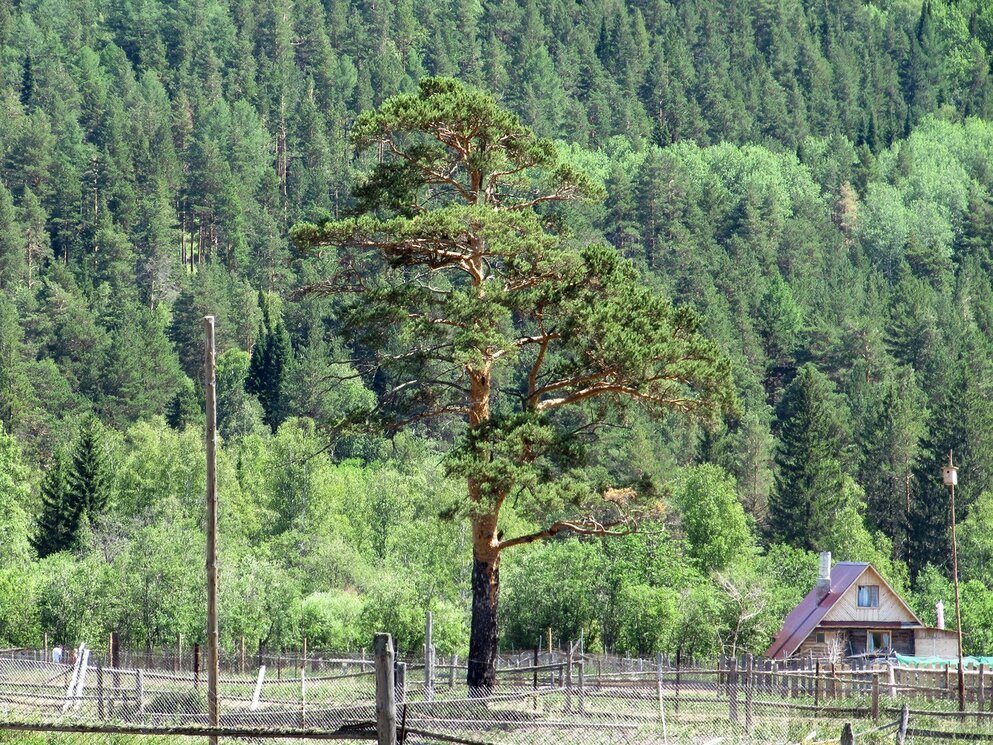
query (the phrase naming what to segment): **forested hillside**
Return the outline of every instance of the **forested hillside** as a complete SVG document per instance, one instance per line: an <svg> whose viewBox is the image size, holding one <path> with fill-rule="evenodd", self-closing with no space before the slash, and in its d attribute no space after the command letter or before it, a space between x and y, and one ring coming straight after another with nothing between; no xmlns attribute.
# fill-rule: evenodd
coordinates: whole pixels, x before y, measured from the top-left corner
<svg viewBox="0 0 993 745"><path fill-rule="evenodd" d="M65 643L102 640L112 628L136 648L203 636L202 315L217 316L223 643L243 636L269 646L360 647L376 628L389 628L406 650L422 644L422 610L434 608L438 649L465 652L472 537L453 513L465 485L446 473L444 455L459 433L453 423L420 423L399 432L341 430L346 413L373 406L383 391L375 372L352 368L337 297L295 293L323 276L330 254L300 261L289 239L292 225L352 215L378 153L358 154L348 136L356 117L428 76L449 76L489 91L606 190L606 200L561 208L571 234L586 242L605 241L637 265L643 285L699 312L704 332L730 355L740 407L713 429L631 411L610 421L586 456L588 465L656 496L666 509L635 535L615 539L562 537L522 549L504 563L503 644L530 647L542 630L620 650L695 653L764 648L786 612L813 583L817 550L873 563L931 619L935 600L951 601L947 492L938 477L951 449L961 468L958 513L966 652L993 654L993 206L993 6L980 0L671 0L617 1L414 0L3 0L0 8L0 532L0 644L37 644L44 632ZM530 518L510 507L502 518L514 532L528 531Z"/></svg>

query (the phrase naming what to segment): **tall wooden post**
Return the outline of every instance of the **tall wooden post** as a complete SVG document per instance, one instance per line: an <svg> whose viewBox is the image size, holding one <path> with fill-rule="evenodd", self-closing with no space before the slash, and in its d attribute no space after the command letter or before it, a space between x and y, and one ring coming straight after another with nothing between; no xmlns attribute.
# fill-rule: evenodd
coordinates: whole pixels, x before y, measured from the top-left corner
<svg viewBox="0 0 993 745"><path fill-rule="evenodd" d="M425 631L424 662L425 672L424 693L426 701L432 701L434 692L434 658L433 635L433 617L431 611L426 611L425 620Z"/></svg>
<svg viewBox="0 0 993 745"><path fill-rule="evenodd" d="M538 707L538 699L537 695L538 683L538 668L540 656L540 636L539 638L539 645L535 646L533 652L533 662L532 666L533 674L533 690L535 691L535 695L533 699L533 707L536 711Z"/></svg>
<svg viewBox="0 0 993 745"><path fill-rule="evenodd" d="M965 702L965 692L960 599L957 564L957 549L955 499L955 487L957 483L957 469L953 463L953 453L949 451L948 465L943 471L943 480L950 488L950 501L953 577L955 601L957 637L958 669L957 681L958 687L959 711L963 713L966 709Z"/></svg>
<svg viewBox="0 0 993 745"><path fill-rule="evenodd" d="M753 701L754 679L754 660L752 655L748 654L746 658L745 669L745 678L744 682L745 688L745 730L750 733L752 731L753 717Z"/></svg>
<svg viewBox="0 0 993 745"><path fill-rule="evenodd" d="M392 638L388 633L377 633L374 638L376 690L376 724L378 745L396 745L396 716L394 674L394 654Z"/></svg>
<svg viewBox="0 0 993 745"><path fill-rule="evenodd" d="M207 460L206 483L207 519L207 603L208 711L209 724L214 727L219 726L219 710L218 689L219 667L218 648L219 642L217 597L218 593L217 560L217 504L216 449L217 444L216 421L215 329L213 316L204 316L205 345L204 386L206 397L206 452ZM217 745L217 736L210 736L210 745Z"/></svg>

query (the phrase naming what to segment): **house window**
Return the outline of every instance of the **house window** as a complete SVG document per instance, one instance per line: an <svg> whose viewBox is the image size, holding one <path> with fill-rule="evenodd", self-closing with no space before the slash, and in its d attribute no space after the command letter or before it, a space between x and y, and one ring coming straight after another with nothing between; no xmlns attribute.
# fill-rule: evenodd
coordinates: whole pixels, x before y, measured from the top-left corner
<svg viewBox="0 0 993 745"><path fill-rule="evenodd" d="M818 644L824 644L826 639L824 632L816 632L815 637L815 642Z"/></svg>
<svg viewBox="0 0 993 745"><path fill-rule="evenodd" d="M863 608L877 608L879 604L879 600L878 593L879 587L874 585L868 586L858 586L858 607Z"/></svg>
<svg viewBox="0 0 993 745"><path fill-rule="evenodd" d="M890 650L891 645L890 632L878 631L869 631L867 634L867 652Z"/></svg>

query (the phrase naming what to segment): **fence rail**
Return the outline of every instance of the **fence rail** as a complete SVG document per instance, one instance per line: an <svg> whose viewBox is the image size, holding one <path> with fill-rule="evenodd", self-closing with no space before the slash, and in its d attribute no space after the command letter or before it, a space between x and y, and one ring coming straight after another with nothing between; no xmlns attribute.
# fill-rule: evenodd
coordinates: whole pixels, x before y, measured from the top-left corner
<svg viewBox="0 0 993 745"><path fill-rule="evenodd" d="M913 732L946 732L949 737L993 735L993 701L988 670L969 671L967 713L959 713L955 680L946 668L911 668L871 661L841 665L798 659L787 663L743 657L691 663L658 655L653 659L583 654L578 643L565 650L535 655L533 651L502 656L496 688L484 691L466 690L458 659L399 657L387 662L371 653L356 657L328 656L319 672L313 672L309 657L277 676L265 665L227 672L220 679L221 729L207 730L206 676L198 670L162 670L108 665L106 655L81 647L71 656L72 664L51 662L17 649L0 653L0 730L12 732L72 732L91 737L110 728L117 734L134 738L174 735L178 738L210 735L224 739L375 739L385 706L390 710L396 739L410 742L515 743L546 742L553 737L564 744L701 742L701 738L722 738L722 743L836 741L842 717L854 721L853 737L892 726L885 721L905 710L914 720ZM384 684L392 697L392 706L384 702Z"/></svg>

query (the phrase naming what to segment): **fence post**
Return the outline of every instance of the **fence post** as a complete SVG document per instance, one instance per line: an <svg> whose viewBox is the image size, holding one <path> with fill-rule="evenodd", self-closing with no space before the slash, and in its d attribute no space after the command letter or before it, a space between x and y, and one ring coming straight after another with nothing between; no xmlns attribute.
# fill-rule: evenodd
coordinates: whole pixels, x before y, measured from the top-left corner
<svg viewBox="0 0 993 745"><path fill-rule="evenodd" d="M200 647L199 643L194 643L194 650L193 669L194 677L194 687L199 687L200 659Z"/></svg>
<svg viewBox="0 0 993 745"><path fill-rule="evenodd" d="M668 745L667 730L663 695L662 672L662 655L658 652L657 659L657 688L659 711L663 733L663 741L664 745Z"/></svg>
<svg viewBox="0 0 993 745"><path fill-rule="evenodd" d="M872 676L871 711L873 721L878 721L879 717L879 706L880 684L878 672L874 672Z"/></svg>
<svg viewBox="0 0 993 745"><path fill-rule="evenodd" d="M450 667L448 685L449 690L453 690L456 676L456 671L458 660L458 654L454 654L450 660Z"/></svg>
<svg viewBox="0 0 993 745"><path fill-rule="evenodd" d="M681 650L677 648L676 656L674 698L674 711L678 718L680 707L680 701L679 701L681 682Z"/></svg>
<svg viewBox="0 0 993 745"><path fill-rule="evenodd" d="M978 670L977 701L977 711L983 711L985 702L985 666L981 663Z"/></svg>
<svg viewBox="0 0 993 745"><path fill-rule="evenodd" d="M97 684L98 715L102 720L105 716L104 699L103 672L103 668L102 663L98 661L96 670Z"/></svg>
<svg viewBox="0 0 993 745"><path fill-rule="evenodd" d="M538 669L540 651L539 650L539 646L535 646L533 652L533 689L535 693L533 700L533 707L536 711L538 707L537 689L538 689Z"/></svg>
<svg viewBox="0 0 993 745"><path fill-rule="evenodd" d="M374 637L375 671L376 681L376 711L377 739L378 745L396 745L396 706L393 674L394 664L394 652L392 639L390 635L385 633L377 633Z"/></svg>
<svg viewBox="0 0 993 745"><path fill-rule="evenodd" d="M572 709L572 680L573 652L574 648L573 644L570 640L567 644L567 655L564 681L566 690L565 695L565 709L567 713L571 713Z"/></svg>
<svg viewBox="0 0 993 745"><path fill-rule="evenodd" d="M853 730L850 722L846 722L843 727L840 739L840 745L855 745L855 739Z"/></svg>
<svg viewBox="0 0 993 745"><path fill-rule="evenodd" d="M814 677L814 700L815 710L819 707L820 701L820 662L818 659L815 664Z"/></svg>
<svg viewBox="0 0 993 745"><path fill-rule="evenodd" d="M300 722L302 727L306 726L306 694L307 690L306 685L306 669L302 667L300 673L300 680L301 686L300 690L301 694L301 718Z"/></svg>
<svg viewBox="0 0 993 745"><path fill-rule="evenodd" d="M738 723L738 715L737 698L738 694L737 687L737 659L732 656L729 660L728 682L727 686L729 702L729 716L732 722Z"/></svg>
<svg viewBox="0 0 993 745"><path fill-rule="evenodd" d="M433 639L433 620L431 611L426 611L425 618L425 635L424 656L425 676L424 689L425 701L433 701L434 656Z"/></svg>
<svg viewBox="0 0 993 745"><path fill-rule="evenodd" d="M905 745L905 743L909 726L909 705L904 702L901 711L900 721L897 734L897 745Z"/></svg>
<svg viewBox="0 0 993 745"><path fill-rule="evenodd" d="M747 732L751 732L752 728L753 714L754 665L754 657L750 654L747 655L745 679L745 726Z"/></svg>
<svg viewBox="0 0 993 745"><path fill-rule="evenodd" d="M139 721L145 721L144 691L143 678L143 671L139 669L136 672L136 696L137 712Z"/></svg>
<svg viewBox="0 0 993 745"><path fill-rule="evenodd" d="M585 711L585 660L582 652L578 663L579 685L579 710L581 714Z"/></svg>
<svg viewBox="0 0 993 745"><path fill-rule="evenodd" d="M406 678L406 662L397 662L395 672L396 702L397 706L404 706L406 703L406 693L407 689Z"/></svg>

